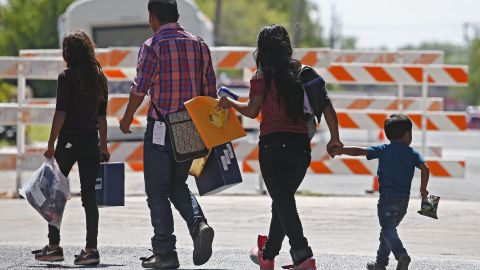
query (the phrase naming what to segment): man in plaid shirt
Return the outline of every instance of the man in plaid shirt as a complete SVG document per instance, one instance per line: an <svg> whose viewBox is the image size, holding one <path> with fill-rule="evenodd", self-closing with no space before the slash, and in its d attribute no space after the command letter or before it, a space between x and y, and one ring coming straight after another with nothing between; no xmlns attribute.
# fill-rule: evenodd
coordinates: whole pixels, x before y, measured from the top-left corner
<svg viewBox="0 0 480 270"><path fill-rule="evenodd" d="M178 22L179 15L176 0L149 0L148 6L149 14L149 22L154 35L143 43L138 56L137 74L133 81L128 105L125 113L120 122L120 128L123 133L131 133L130 126L133 120L133 116L147 94L150 96L151 102L148 117L148 122L144 140L144 173L145 187L154 233L152 239L153 255L142 259L142 266L146 268L175 269L179 267L179 263L176 251L176 239L170 202L174 205L186 222L194 243L193 261L196 266L206 263L211 256L214 231L207 223L206 219L198 202L189 189L186 183L188 172L192 162L176 162L174 158L171 143L164 121L166 114L184 109L184 102L198 95L204 95L216 97L216 81L209 48L199 38L184 30ZM200 90L202 81L204 87ZM156 114L157 109L161 115Z"/></svg>

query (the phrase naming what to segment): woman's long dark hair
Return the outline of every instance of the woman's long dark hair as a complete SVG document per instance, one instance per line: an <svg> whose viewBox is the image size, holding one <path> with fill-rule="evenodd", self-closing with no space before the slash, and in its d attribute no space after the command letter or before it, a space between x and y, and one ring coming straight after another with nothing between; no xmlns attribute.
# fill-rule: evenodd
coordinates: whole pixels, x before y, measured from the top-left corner
<svg viewBox="0 0 480 270"><path fill-rule="evenodd" d="M268 25L261 30L258 36L258 47L253 55L255 55L257 68L261 70L265 79L265 85L267 92L270 91L272 79L274 80L277 91L278 98L277 102L284 102L288 118L296 122L301 119L303 111L303 90L297 78L302 64L297 60L291 58L293 52L288 33L284 27L277 25Z"/></svg>
<svg viewBox="0 0 480 270"><path fill-rule="evenodd" d="M102 100L106 99L108 92L107 80L104 74L101 66L95 57L94 44L86 33L81 30L72 30L66 34L63 40L63 57L67 65L67 67L73 70L75 75L74 78L75 83L84 94L95 96Z"/></svg>

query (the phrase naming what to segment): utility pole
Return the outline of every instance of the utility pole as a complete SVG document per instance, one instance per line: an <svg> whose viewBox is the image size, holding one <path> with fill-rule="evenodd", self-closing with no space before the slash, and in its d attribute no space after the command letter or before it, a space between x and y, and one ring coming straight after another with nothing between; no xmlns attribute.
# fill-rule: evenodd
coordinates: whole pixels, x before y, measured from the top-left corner
<svg viewBox="0 0 480 270"><path fill-rule="evenodd" d="M215 16L214 27L214 35L215 45L223 45L220 36L221 21L222 9L222 4L223 0L216 0Z"/></svg>
<svg viewBox="0 0 480 270"><path fill-rule="evenodd" d="M291 23L291 27L293 35L293 47L299 47L302 39L303 27L302 22L303 24L303 18L304 18L307 6L306 0L292 0L292 6Z"/></svg>
<svg viewBox="0 0 480 270"><path fill-rule="evenodd" d="M338 49L342 47L342 22L337 13L335 5L332 5L331 10L331 22L329 39L330 47L333 49Z"/></svg>

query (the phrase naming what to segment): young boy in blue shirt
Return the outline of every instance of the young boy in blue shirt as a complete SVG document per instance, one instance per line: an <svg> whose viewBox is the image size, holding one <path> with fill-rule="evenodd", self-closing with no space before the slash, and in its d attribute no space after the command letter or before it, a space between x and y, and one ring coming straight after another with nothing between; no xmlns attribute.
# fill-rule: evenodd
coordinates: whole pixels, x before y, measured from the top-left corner
<svg viewBox="0 0 480 270"><path fill-rule="evenodd" d="M385 270L389 260L389 256L392 251L398 262L397 266L397 270L401 270L408 269L411 260L399 237L396 229L404 217L407 211L412 180L414 176L415 166L421 170L421 183L420 192L423 199L428 195L427 186L429 178L429 170L423 157L415 150L409 146L412 141L412 122L406 115L400 114L392 114L384 123L384 130L391 144L386 144L364 148L350 147L336 148L332 155L366 156L368 160L375 159L379 159L378 171L380 196L377 206L377 210L379 221L381 227L380 238L380 244L377 253L376 261L367 263L367 269L374 270Z"/></svg>

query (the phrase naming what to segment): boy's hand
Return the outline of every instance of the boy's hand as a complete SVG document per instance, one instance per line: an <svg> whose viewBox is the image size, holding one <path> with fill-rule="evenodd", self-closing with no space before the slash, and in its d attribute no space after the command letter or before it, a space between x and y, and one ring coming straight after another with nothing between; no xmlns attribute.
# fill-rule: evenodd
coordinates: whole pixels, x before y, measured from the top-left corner
<svg viewBox="0 0 480 270"><path fill-rule="evenodd" d="M429 194L428 190L425 189L421 189L420 191L422 198L426 198Z"/></svg>
<svg viewBox="0 0 480 270"><path fill-rule="evenodd" d="M340 151L342 147L334 146L336 147L331 148L330 153L329 153L332 159L336 156L341 155Z"/></svg>

